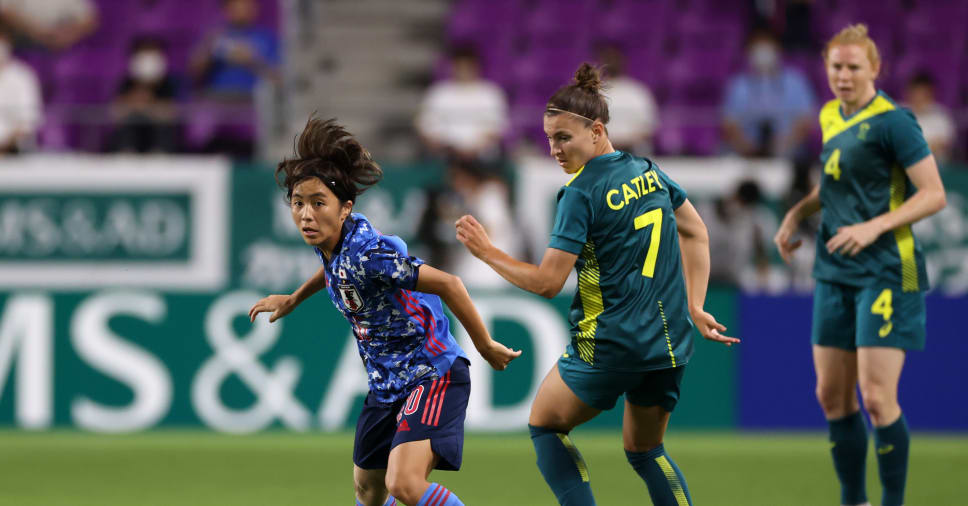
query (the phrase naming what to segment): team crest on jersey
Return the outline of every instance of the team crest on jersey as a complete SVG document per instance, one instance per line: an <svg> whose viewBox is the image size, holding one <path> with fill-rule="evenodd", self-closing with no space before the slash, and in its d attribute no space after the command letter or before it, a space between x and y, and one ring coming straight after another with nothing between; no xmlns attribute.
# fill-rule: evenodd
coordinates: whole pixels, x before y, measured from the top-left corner
<svg viewBox="0 0 968 506"><path fill-rule="evenodd" d="M871 127L869 123L865 122L860 125L858 132L857 138L862 141L866 140L868 132Z"/></svg>
<svg viewBox="0 0 968 506"><path fill-rule="evenodd" d="M355 286L348 283L342 283L337 286L337 290L342 300L344 307L351 312L357 312L364 308L364 303Z"/></svg>

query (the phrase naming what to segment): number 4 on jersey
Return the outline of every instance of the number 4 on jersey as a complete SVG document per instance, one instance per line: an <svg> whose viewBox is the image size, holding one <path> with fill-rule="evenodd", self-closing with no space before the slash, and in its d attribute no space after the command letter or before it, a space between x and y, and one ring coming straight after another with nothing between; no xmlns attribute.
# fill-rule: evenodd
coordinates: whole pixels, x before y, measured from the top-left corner
<svg viewBox="0 0 968 506"><path fill-rule="evenodd" d="M841 153L839 148L833 151L830 156L824 167L824 173L832 175L834 179L839 181L841 174L841 170L839 164L840 155Z"/></svg>
<svg viewBox="0 0 968 506"><path fill-rule="evenodd" d="M634 226L636 231L651 225L653 226L650 239L648 250L642 271L642 275L646 277L653 278L657 259L658 249L661 238L662 208L657 208L640 215L634 219Z"/></svg>

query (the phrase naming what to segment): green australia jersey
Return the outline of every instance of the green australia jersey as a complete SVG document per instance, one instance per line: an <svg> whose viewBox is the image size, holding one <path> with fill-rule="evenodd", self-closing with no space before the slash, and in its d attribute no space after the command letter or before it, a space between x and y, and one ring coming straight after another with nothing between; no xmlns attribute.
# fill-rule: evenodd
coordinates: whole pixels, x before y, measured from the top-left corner
<svg viewBox="0 0 968 506"><path fill-rule="evenodd" d="M577 254L578 289L571 307L570 318L572 340L567 352L597 368L619 371L641 371L663 369L686 365L693 352L692 323L689 315L674 211L686 201L686 193L651 161L617 151L590 159L559 192L556 217L549 247Z"/></svg>
<svg viewBox="0 0 968 506"><path fill-rule="evenodd" d="M853 257L838 253L827 253L826 244L841 227L858 224L895 209L916 191L905 170L931 153L914 116L909 111L898 106L883 92L879 92L869 104L849 117L844 117L839 99L826 103L819 115L824 140L821 158L824 168L820 186L822 217L816 245L816 258L813 273L817 279L862 287L884 282L894 283L907 292L927 290L928 285L922 248L912 232L909 224L884 234Z"/></svg>

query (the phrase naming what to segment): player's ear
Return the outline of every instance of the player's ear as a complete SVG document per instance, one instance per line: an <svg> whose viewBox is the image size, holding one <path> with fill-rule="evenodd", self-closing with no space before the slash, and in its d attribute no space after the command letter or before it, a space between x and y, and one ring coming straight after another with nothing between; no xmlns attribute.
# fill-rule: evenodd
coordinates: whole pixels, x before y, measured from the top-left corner
<svg viewBox="0 0 968 506"><path fill-rule="evenodd" d="M597 142L605 133L605 129L604 125L600 120L596 120L591 124L593 142Z"/></svg>
<svg viewBox="0 0 968 506"><path fill-rule="evenodd" d="M351 199L343 202L341 207L339 219L342 221L346 219L352 211L352 208L354 203Z"/></svg>

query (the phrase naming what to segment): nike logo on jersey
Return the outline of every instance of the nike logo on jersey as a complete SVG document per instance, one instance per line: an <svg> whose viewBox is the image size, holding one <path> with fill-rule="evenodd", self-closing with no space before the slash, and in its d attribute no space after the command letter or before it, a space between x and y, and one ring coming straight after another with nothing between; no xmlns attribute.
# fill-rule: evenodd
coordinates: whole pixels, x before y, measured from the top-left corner
<svg viewBox="0 0 968 506"><path fill-rule="evenodd" d="M877 453L880 455L884 455L889 453L894 450L894 446L890 444L889 444L882 446L877 449Z"/></svg>

